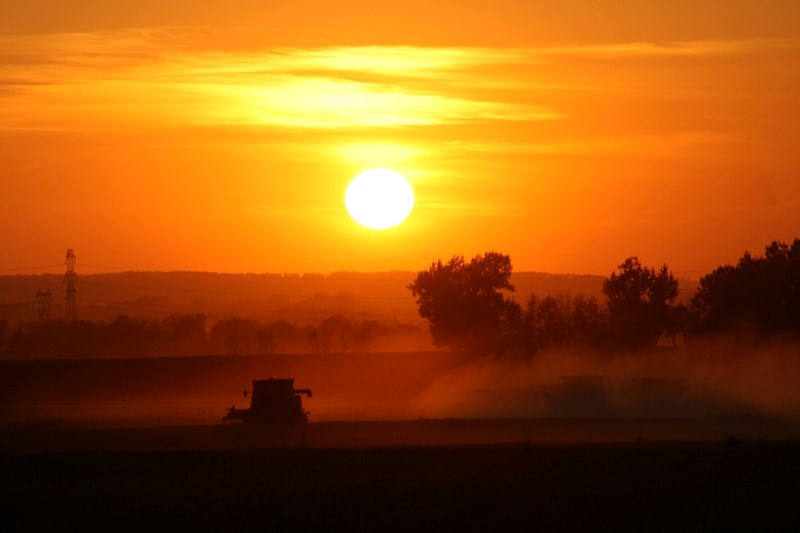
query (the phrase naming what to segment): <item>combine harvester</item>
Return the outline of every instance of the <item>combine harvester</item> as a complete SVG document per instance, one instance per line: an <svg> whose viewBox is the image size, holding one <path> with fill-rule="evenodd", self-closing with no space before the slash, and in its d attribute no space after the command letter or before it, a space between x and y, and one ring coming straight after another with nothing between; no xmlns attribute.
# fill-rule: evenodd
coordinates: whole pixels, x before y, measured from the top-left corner
<svg viewBox="0 0 800 533"><path fill-rule="evenodd" d="M294 378L278 379L271 378L263 380L254 380L251 396L251 405L249 409L238 409L234 406L228 408L228 413L223 417L223 421L241 420L246 427L254 432L264 444L273 444L304 447L305 443L309 412L303 410L301 394L306 394L309 398L313 395L310 389L294 389ZM244 391L245 398L248 391Z"/></svg>

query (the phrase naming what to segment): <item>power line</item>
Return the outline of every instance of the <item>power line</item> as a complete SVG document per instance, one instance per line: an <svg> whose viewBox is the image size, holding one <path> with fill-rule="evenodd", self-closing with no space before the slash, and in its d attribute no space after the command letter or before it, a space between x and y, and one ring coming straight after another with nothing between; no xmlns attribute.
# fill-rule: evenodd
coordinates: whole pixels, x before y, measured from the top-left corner
<svg viewBox="0 0 800 533"><path fill-rule="evenodd" d="M62 266L62 264L56 264L54 265L48 265L32 267L24 267L4 269L0 270L0 273L15 272L31 271L52 268L57 268Z"/></svg>

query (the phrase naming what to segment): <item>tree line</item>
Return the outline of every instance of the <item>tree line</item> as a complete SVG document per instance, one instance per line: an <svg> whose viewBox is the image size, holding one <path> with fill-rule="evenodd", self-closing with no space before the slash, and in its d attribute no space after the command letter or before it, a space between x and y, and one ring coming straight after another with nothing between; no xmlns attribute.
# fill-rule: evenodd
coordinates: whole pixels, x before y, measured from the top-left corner
<svg viewBox="0 0 800 533"><path fill-rule="evenodd" d="M734 332L754 340L781 337L800 338L800 238L790 244L776 241L767 246L762 257L745 253L735 265L722 265L703 277L688 305L676 303L680 284L665 264L658 268L642 265L636 256L627 259L603 281L602 299L580 295L539 296L534 294L521 304L513 299L512 266L510 256L491 251L468 260L458 255L446 262L435 261L408 285L422 317L429 321L430 335L435 345L463 351L530 354L550 346L579 345L604 350L638 350L666 342ZM111 322L55 321L10 324L0 319L0 356L24 358L119 357L225 354L313 353L405 349L425 349L425 333L413 325L362 320L335 314L313 325L300 326L283 320L264 322L247 318L226 318L212 323L205 315L174 315L161 319L120 316Z"/></svg>
<svg viewBox="0 0 800 533"><path fill-rule="evenodd" d="M515 288L511 283L512 265L510 256L495 252L477 255L468 261L457 255L447 262L435 261L427 270L419 272L408 288L416 299L420 316L428 320L433 341L437 345L465 351L528 354L549 346L575 344L610 350L635 350L656 346L660 340L689 339L728 332L745 333L755 339L772 338L777 335L797 337L800 333L800 239L795 239L791 245L776 241L767 246L764 257L754 257L747 253L734 265L721 266L701 278L698 289L687 306L676 302L680 284L666 265L656 268L642 265L637 257L629 257L603 281L602 292L606 300L583 296L531 296L522 305L512 298Z"/></svg>
<svg viewBox="0 0 800 533"><path fill-rule="evenodd" d="M48 321L28 323L19 322L14 327L0 320L0 354L16 358L81 358L179 356L216 354L223 355L251 355L277 353L308 353L351 352L387 349L393 345L403 343L411 349L415 346L424 347L427 334L420 328L409 324L380 322L376 320L361 320L341 315L330 316L313 325L300 326L282 320L266 322L248 318L226 318L211 323L205 315L174 315L161 319L120 316L112 321Z"/></svg>

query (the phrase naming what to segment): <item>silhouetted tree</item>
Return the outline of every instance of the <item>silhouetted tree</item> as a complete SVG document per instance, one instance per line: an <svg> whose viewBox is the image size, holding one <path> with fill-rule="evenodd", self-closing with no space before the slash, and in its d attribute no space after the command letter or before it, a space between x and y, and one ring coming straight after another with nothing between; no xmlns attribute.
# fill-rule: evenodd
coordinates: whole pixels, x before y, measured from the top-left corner
<svg viewBox="0 0 800 533"><path fill-rule="evenodd" d="M606 323L605 318L595 298L587 298L582 295L571 298L565 295L560 297L548 296L539 299L534 293L527 301L523 317L525 332L525 340L528 351L534 351L549 346L564 344L571 344L600 347L603 343Z"/></svg>
<svg viewBox="0 0 800 533"><path fill-rule="evenodd" d="M795 239L791 246L776 240L766 247L764 256L755 258L747 251L735 266L727 265L719 267L701 279L699 288L690 305L695 317L694 332L709 333L736 330L745 330L768 336L779 333L800 333L800 239Z"/></svg>
<svg viewBox="0 0 800 533"><path fill-rule="evenodd" d="M145 319L120 316L105 326L101 325L98 328L105 356L112 357L122 356L132 357L154 353L158 332L156 325Z"/></svg>
<svg viewBox="0 0 800 533"><path fill-rule="evenodd" d="M271 338L270 351L277 353L299 353L311 351L308 345L308 340L301 329L284 320L279 320L266 325L265 328Z"/></svg>
<svg viewBox="0 0 800 533"><path fill-rule="evenodd" d="M672 303L678 295L678 283L665 264L658 272L652 268L643 267L637 257L630 257L618 267L618 272L613 272L603 283L602 291L608 297L609 328L613 344L633 349L656 344L659 337L669 326L672 315Z"/></svg>
<svg viewBox="0 0 800 533"><path fill-rule="evenodd" d="M691 324L691 312L682 302L672 308L664 331L664 334L670 338L673 345L678 345L678 338L685 339L688 335Z"/></svg>
<svg viewBox="0 0 800 533"><path fill-rule="evenodd" d="M268 330L262 329L256 320L240 318L228 318L218 321L211 329L209 339L215 353L222 353L230 355L248 355L268 353L271 337Z"/></svg>
<svg viewBox="0 0 800 533"><path fill-rule="evenodd" d="M572 300L571 319L571 342L575 344L585 345L598 347L604 345L606 340L607 320L604 311L598 303L596 298L592 297L587 298L582 295L578 295Z"/></svg>
<svg viewBox="0 0 800 533"><path fill-rule="evenodd" d="M558 299L552 296L547 296L540 299L534 294L528 298L524 315L524 321L528 329L532 341L530 345L534 350L542 347L566 343L570 337L571 304L569 299L564 297Z"/></svg>
<svg viewBox="0 0 800 533"><path fill-rule="evenodd" d="M512 267L510 256L494 252L489 252L483 255L477 255L468 262L461 256L454 256L448 263L433 262L428 270L419 272L413 282L407 286L416 298L420 316L429 320L432 338L435 344L461 350L489 351L501 349L508 334L515 329L521 315L519 305L504 296L503 291L514 292L514 287L510 282Z"/></svg>
<svg viewBox="0 0 800 533"><path fill-rule="evenodd" d="M165 318L163 322L164 333L165 335L164 344L169 353L178 353L186 355L201 355L205 352L207 338L205 326L206 319L204 315L200 314L196 315L171 315Z"/></svg>

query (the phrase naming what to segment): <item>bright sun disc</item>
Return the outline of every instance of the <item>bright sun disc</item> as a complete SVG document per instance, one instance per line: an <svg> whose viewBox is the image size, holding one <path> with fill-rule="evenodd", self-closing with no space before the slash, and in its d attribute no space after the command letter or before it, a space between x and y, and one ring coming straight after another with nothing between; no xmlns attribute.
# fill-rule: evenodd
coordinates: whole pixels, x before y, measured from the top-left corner
<svg viewBox="0 0 800 533"><path fill-rule="evenodd" d="M345 193L345 206L351 217L360 225L377 230L390 228L399 225L408 217L414 207L414 193L410 184L401 174L388 169L376 168L362 172L351 181Z"/></svg>

